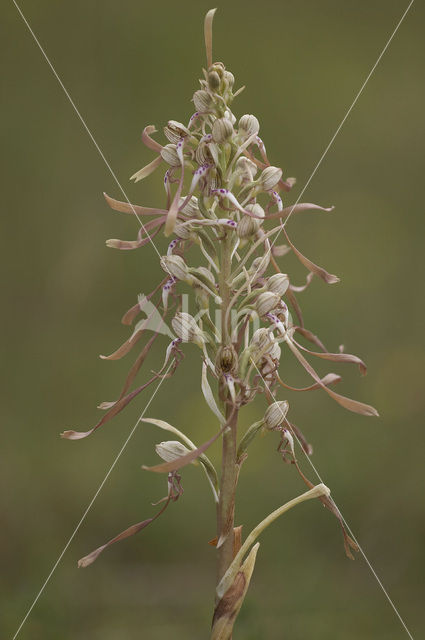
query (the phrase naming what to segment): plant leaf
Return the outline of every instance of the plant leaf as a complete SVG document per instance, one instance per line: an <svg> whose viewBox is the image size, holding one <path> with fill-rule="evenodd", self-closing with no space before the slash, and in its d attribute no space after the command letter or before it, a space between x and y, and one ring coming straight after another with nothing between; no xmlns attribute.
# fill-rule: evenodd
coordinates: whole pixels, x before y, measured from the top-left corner
<svg viewBox="0 0 425 640"><path fill-rule="evenodd" d="M207 366L206 362L203 362L202 370L201 385L202 392L207 403L212 412L217 416L221 424L224 424L226 421L223 415L220 411L217 405L212 391L207 378Z"/></svg>
<svg viewBox="0 0 425 640"><path fill-rule="evenodd" d="M232 636L233 627L247 592L255 565L256 557L260 543L256 543L252 548L236 575L232 584L216 605L213 618L211 640L229 640Z"/></svg>
<svg viewBox="0 0 425 640"><path fill-rule="evenodd" d="M312 488L308 491L293 499L283 505L271 513L254 528L250 533L236 556L218 585L216 591L218 598L222 598L230 586L233 582L235 576L239 570L243 558L262 532L279 517L295 506L307 500L330 495L330 490L322 483Z"/></svg>

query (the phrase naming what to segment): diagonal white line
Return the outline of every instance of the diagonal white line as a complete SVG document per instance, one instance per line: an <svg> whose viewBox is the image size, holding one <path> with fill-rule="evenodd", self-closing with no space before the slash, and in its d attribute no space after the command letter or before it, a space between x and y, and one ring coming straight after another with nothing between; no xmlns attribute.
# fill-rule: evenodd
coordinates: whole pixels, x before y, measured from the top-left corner
<svg viewBox="0 0 425 640"><path fill-rule="evenodd" d="M290 210L278 233L271 244L267 253L270 253L273 247L290 218L296 206L307 189L312 180L347 119L357 102L371 77L386 51L414 2L414 0L411 0L390 36L359 90L352 103L337 128L330 141L326 147L299 195L296 201Z"/></svg>
<svg viewBox="0 0 425 640"><path fill-rule="evenodd" d="M15 0L12 1L29 31L54 75L61 87L75 112L93 143L125 199L131 208L141 227L149 239L158 256L161 258L161 255L152 239L146 229L140 217L133 206L106 157L103 152L85 121L80 112L50 60L19 6ZM167 270L171 278L172 274Z"/></svg>
<svg viewBox="0 0 425 640"><path fill-rule="evenodd" d="M358 546L359 550L372 574L378 583L386 598L409 637L412 640L414 639L399 611L390 596L365 553L339 508L335 503L340 513L342 519L348 531L355 542ZM326 485L326 482L323 480L316 467L302 445L295 431L292 431L301 449L320 482ZM253 359L251 357L251 361L269 392L272 398L272 393L269 386L262 375ZM274 403L284 419L285 415L277 401L275 399Z"/></svg>
<svg viewBox="0 0 425 640"><path fill-rule="evenodd" d="M101 483L96 491L71 535L48 575L18 628L12 640L15 640L40 597L44 591L52 576L85 519L109 477L136 430L138 426L165 379L167 374L173 364L171 362L163 377L158 384L142 412L130 432Z"/></svg>

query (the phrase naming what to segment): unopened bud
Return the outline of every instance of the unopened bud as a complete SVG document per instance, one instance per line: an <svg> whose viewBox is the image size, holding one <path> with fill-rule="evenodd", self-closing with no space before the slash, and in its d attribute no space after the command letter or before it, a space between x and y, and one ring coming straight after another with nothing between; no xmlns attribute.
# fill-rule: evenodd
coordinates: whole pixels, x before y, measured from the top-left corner
<svg viewBox="0 0 425 640"><path fill-rule="evenodd" d="M256 308L258 313L260 317L262 317L274 310L280 302L280 297L272 292L267 291L260 294L256 301Z"/></svg>
<svg viewBox="0 0 425 640"><path fill-rule="evenodd" d="M289 284L289 280L287 274L277 273L270 277L267 281L267 290L280 296L283 296L288 288Z"/></svg>
<svg viewBox="0 0 425 640"><path fill-rule="evenodd" d="M218 374L223 373L229 373L234 374L237 370L238 363L238 359L236 351L233 345L226 345L221 347L218 351L216 359L216 369Z"/></svg>
<svg viewBox="0 0 425 640"><path fill-rule="evenodd" d="M238 224L237 233L240 238L245 238L255 234L261 226L262 220L260 219L265 217L264 209L258 204L253 204L245 206L246 210L252 212L256 217L252 217L248 215L243 216Z"/></svg>
<svg viewBox="0 0 425 640"><path fill-rule="evenodd" d="M195 154L195 159L199 165L210 164L214 164L214 159L211 150L210 145L205 141L199 143L196 149Z"/></svg>
<svg viewBox="0 0 425 640"><path fill-rule="evenodd" d="M254 115L246 114L241 117L239 121L238 127L243 136L247 138L253 135L258 134L260 126L258 119Z"/></svg>
<svg viewBox="0 0 425 640"><path fill-rule="evenodd" d="M262 173L259 180L264 190L267 191L272 190L277 184L280 180L282 176L282 170L279 168L271 166L265 168Z"/></svg>
<svg viewBox="0 0 425 640"><path fill-rule="evenodd" d="M202 89L195 92L193 96L193 100L195 107L198 112L203 112L210 111L212 106L212 101L210 96L207 91Z"/></svg>
<svg viewBox="0 0 425 640"><path fill-rule="evenodd" d="M232 124L229 119L225 118L220 118L215 120L212 128L212 135L214 142L219 143L223 143L231 137L233 133L233 128Z"/></svg>
<svg viewBox="0 0 425 640"><path fill-rule="evenodd" d="M181 138L186 136L190 133L188 129L182 123L172 120L170 120L167 125L163 130L164 134L171 143L177 143Z"/></svg>
<svg viewBox="0 0 425 640"><path fill-rule="evenodd" d="M193 269L192 273L197 276L200 276L204 279L215 289L216 285L214 274L210 270L205 267L202 266L195 269Z"/></svg>
<svg viewBox="0 0 425 640"><path fill-rule="evenodd" d="M182 223L178 222L175 225L173 232L177 237L182 239L184 240L188 239L191 235L191 232L189 228Z"/></svg>
<svg viewBox="0 0 425 640"><path fill-rule="evenodd" d="M155 449L160 458L166 462L171 462L191 452L185 445L178 441L165 441L156 445Z"/></svg>
<svg viewBox="0 0 425 640"><path fill-rule="evenodd" d="M254 162L252 162L248 157L242 156L236 161L236 169L241 176L244 181L251 182L254 178L256 174L258 169Z"/></svg>
<svg viewBox="0 0 425 640"><path fill-rule="evenodd" d="M161 257L160 264L163 270L178 280L182 280L184 281L188 278L189 274L188 268L185 262L181 256L175 255L170 255Z"/></svg>
<svg viewBox="0 0 425 640"><path fill-rule="evenodd" d="M260 256L254 259L248 271L249 275L253 277L258 277L262 275L266 270L269 264L270 260L270 251L266 251L266 253L262 256Z"/></svg>
<svg viewBox="0 0 425 640"><path fill-rule="evenodd" d="M199 210L197 198L195 196L191 196L190 200L187 203L182 209L182 212L190 217L198 217L200 212ZM183 196L179 201L179 206L181 206L185 199Z"/></svg>
<svg viewBox="0 0 425 640"><path fill-rule="evenodd" d="M166 144L161 150L161 155L165 162L170 165L176 167L181 165L181 163L176 150L176 144Z"/></svg>
<svg viewBox="0 0 425 640"><path fill-rule="evenodd" d="M257 354L258 356L262 357L272 351L275 343L276 343L273 334L269 329L265 328L258 328L254 333L251 340L250 348L254 356Z"/></svg>
<svg viewBox="0 0 425 640"><path fill-rule="evenodd" d="M284 421L289 408L289 405L287 401L276 401L268 407L265 413L264 418L264 423L267 429L273 430L279 427Z"/></svg>
<svg viewBox="0 0 425 640"><path fill-rule="evenodd" d="M215 71L210 71L208 74L208 85L212 91L216 91L219 88L220 84L220 78L217 72Z"/></svg>
<svg viewBox="0 0 425 640"><path fill-rule="evenodd" d="M234 75L229 71L225 70L223 73L223 80L226 86L226 88L230 89L234 86L235 79Z"/></svg>
<svg viewBox="0 0 425 640"><path fill-rule="evenodd" d="M171 321L172 327L176 335L184 342L194 342L200 346L205 342L203 331L198 326L193 316L185 312L177 312Z"/></svg>

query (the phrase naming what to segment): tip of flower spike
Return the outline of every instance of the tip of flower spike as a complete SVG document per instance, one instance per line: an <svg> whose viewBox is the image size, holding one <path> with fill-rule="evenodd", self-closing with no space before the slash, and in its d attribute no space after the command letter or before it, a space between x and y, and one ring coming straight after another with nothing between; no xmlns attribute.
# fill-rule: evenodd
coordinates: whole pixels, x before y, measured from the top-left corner
<svg viewBox="0 0 425 640"><path fill-rule="evenodd" d="M205 46L206 50L207 64L208 69L212 64L212 26L214 15L217 9L215 8L209 10L205 16L204 27Z"/></svg>

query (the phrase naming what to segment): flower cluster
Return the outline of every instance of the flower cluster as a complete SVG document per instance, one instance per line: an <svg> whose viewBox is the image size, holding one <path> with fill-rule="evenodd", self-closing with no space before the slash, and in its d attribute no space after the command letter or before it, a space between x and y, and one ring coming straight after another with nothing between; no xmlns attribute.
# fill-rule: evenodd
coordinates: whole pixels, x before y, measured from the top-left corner
<svg viewBox="0 0 425 640"><path fill-rule="evenodd" d="M122 318L125 325L136 323L130 336L123 345L105 359L115 360L125 356L145 335L150 335L133 365L117 400L99 405L106 413L93 428L85 432L65 431L62 436L71 440L86 437L120 412L144 389L160 378L171 376L180 362L188 342L200 349L202 389L206 402L221 424L221 430L199 448L178 431L182 444L174 440L159 444L156 451L164 461L153 470L174 474L184 465L199 459L209 479L215 498L219 500L220 491L214 467L203 452L227 429L230 418L261 393L267 404L263 418L248 429L239 441L237 462L240 466L246 458L248 445L260 430L279 432L281 440L279 447L284 459L293 462L307 485L313 487L298 466L294 449L294 438L309 456L312 450L301 432L288 418L289 406L286 400L277 400L279 387L299 392L321 389L344 408L366 415L377 415L375 408L341 395L330 388L342 378L332 372L321 378L304 355L339 363L354 363L365 373L365 365L358 357L340 351L330 352L312 332L306 329L297 296L307 288L315 275L330 285L339 279L304 256L289 239L285 225L288 217L302 211L329 211L333 210L306 202L284 207L284 200L296 181L284 176L282 169L270 163L260 132L260 123L255 115L245 114L239 117L233 111L233 100L243 89L234 90L235 78L222 62L213 62L209 37L206 29L208 66L192 99L195 110L186 124L170 119L163 129L165 145L152 138L156 127L146 126L141 139L157 156L131 177L136 183L162 167L164 171L164 207L159 209L134 205L105 196L108 204L117 211L134 215L140 220L140 230L136 240L108 240L109 247L127 250L137 249L154 241L162 228L170 242L159 263L163 273L154 290L140 299ZM150 349L161 333L170 335L171 341L166 348L162 368L142 384L131 390L134 381ZM293 355L312 379L310 386L295 388L282 379L280 364L283 348ZM277 263L290 250L308 270L305 284L297 287ZM342 521L329 495L324 493L319 499ZM152 422L176 434L178 430L162 421ZM167 504L182 492L169 490ZM344 531L347 553L354 544ZM276 244L282 234L286 244ZM305 346L306 340L314 345L312 350ZM136 322L140 314L147 316Z"/></svg>

